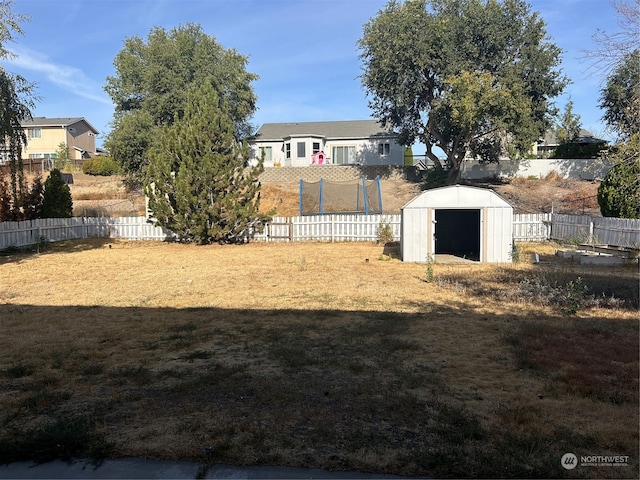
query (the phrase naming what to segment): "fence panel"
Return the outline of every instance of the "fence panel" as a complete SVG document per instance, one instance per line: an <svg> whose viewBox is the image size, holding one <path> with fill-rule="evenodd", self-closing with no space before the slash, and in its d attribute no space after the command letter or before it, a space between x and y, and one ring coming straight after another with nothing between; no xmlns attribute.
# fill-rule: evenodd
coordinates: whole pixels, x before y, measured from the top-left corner
<svg viewBox="0 0 640 480"><path fill-rule="evenodd" d="M589 241L590 236L593 232L591 230L591 216L560 214L552 214L552 225L550 239L561 241L570 241L580 243Z"/></svg>
<svg viewBox="0 0 640 480"><path fill-rule="evenodd" d="M549 239L551 224L551 214L515 214L513 217L513 237L515 241L543 241Z"/></svg>
<svg viewBox="0 0 640 480"><path fill-rule="evenodd" d="M156 240L165 241L175 239L177 235L160 227L155 226L147 221L146 217L114 217L109 219L108 225L110 238L118 238L130 240Z"/></svg>
<svg viewBox="0 0 640 480"><path fill-rule="evenodd" d="M640 248L640 219L628 219L614 218L598 217L593 219L593 241L602 245L608 245L621 247Z"/></svg>
<svg viewBox="0 0 640 480"><path fill-rule="evenodd" d="M552 225L551 240L570 241L580 243L590 243L623 247L638 248L640 244L640 219L624 219L604 217L595 217L575 215L566 215L554 214L552 218Z"/></svg>
<svg viewBox="0 0 640 480"><path fill-rule="evenodd" d="M42 219L18 222L0 222L0 250L12 247L23 247L36 244L42 240L54 242L64 240L93 237L167 241L175 239L176 235L160 227L156 227L149 223L145 217L75 217L68 219ZM513 217L513 235L515 241L541 241L549 239L563 241L594 242L616 246L637 248L640 244L640 220L603 218L594 218L587 216L552 214L520 214ZM378 231L381 223L390 225L395 242L400 239L401 215L362 215L319 215L299 217L274 217L261 233L256 233L253 239L259 241L374 241L378 239Z"/></svg>

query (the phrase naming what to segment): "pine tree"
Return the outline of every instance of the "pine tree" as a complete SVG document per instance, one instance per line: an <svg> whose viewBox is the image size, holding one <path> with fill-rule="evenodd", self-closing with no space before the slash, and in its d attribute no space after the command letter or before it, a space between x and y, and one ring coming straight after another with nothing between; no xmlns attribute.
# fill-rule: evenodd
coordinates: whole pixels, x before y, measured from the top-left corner
<svg viewBox="0 0 640 480"><path fill-rule="evenodd" d="M72 216L73 208L72 198L69 186L65 182L59 169L53 169L45 182L42 206L42 218L68 218Z"/></svg>
<svg viewBox="0 0 640 480"><path fill-rule="evenodd" d="M259 212L259 188L258 176L263 170L263 166L245 168L249 155L248 146L238 140L238 133L233 120L210 82L205 82L202 86L192 88L188 95L183 115L175 119L173 125L164 128L157 144L150 150L145 187L155 224L164 227L178 235L181 241L202 244L219 243L235 243L247 241L252 229L260 229L269 216Z"/></svg>

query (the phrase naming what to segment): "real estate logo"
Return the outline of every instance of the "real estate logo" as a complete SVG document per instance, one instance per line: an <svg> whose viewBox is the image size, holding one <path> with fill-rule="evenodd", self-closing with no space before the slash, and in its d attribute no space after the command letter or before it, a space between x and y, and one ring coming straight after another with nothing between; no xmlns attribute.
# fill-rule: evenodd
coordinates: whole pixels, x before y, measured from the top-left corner
<svg viewBox="0 0 640 480"><path fill-rule="evenodd" d="M577 458L575 454L571 453L565 453L562 457L561 459L561 463L562 467L568 470L574 469L577 465Z"/></svg>
<svg viewBox="0 0 640 480"><path fill-rule="evenodd" d="M564 454L561 458L561 463L562 467L568 470L572 470L578 466L585 467L612 467L629 466L629 456L625 455L581 455L579 461L577 456L573 453L569 452Z"/></svg>

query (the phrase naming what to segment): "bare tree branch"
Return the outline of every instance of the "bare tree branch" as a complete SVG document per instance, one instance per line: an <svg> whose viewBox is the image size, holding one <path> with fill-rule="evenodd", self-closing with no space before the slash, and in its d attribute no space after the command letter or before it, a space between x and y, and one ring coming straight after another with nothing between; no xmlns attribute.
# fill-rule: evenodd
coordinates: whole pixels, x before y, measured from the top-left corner
<svg viewBox="0 0 640 480"><path fill-rule="evenodd" d="M619 64L626 55L640 47L640 0L611 0L611 4L618 14L618 19L617 23L620 30L612 33L598 29L592 38L598 44L598 48L594 50L583 50L583 57L590 62L590 67L605 77Z"/></svg>

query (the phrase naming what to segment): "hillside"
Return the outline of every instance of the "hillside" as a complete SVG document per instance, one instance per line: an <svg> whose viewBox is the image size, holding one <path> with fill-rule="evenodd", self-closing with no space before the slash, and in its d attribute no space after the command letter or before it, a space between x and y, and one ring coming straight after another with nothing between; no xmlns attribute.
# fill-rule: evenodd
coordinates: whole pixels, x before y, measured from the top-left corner
<svg viewBox="0 0 640 480"><path fill-rule="evenodd" d="M474 182L470 185L493 189L513 206L515 213L544 213L554 211L560 213L585 214L595 216L600 215L596 197L599 182L579 180L566 180L555 174L542 179L530 178L516 178L503 183ZM104 215L123 216L144 214L144 197L141 192L127 192L123 185L120 177L96 177L74 172L74 183L71 187L74 204L74 215ZM267 211L275 207L277 216L297 216L299 211L299 182L278 183L266 182L262 184L261 197L261 210ZM381 183L384 213L389 214L400 213L401 207L421 192L419 184L401 180L383 179Z"/></svg>

